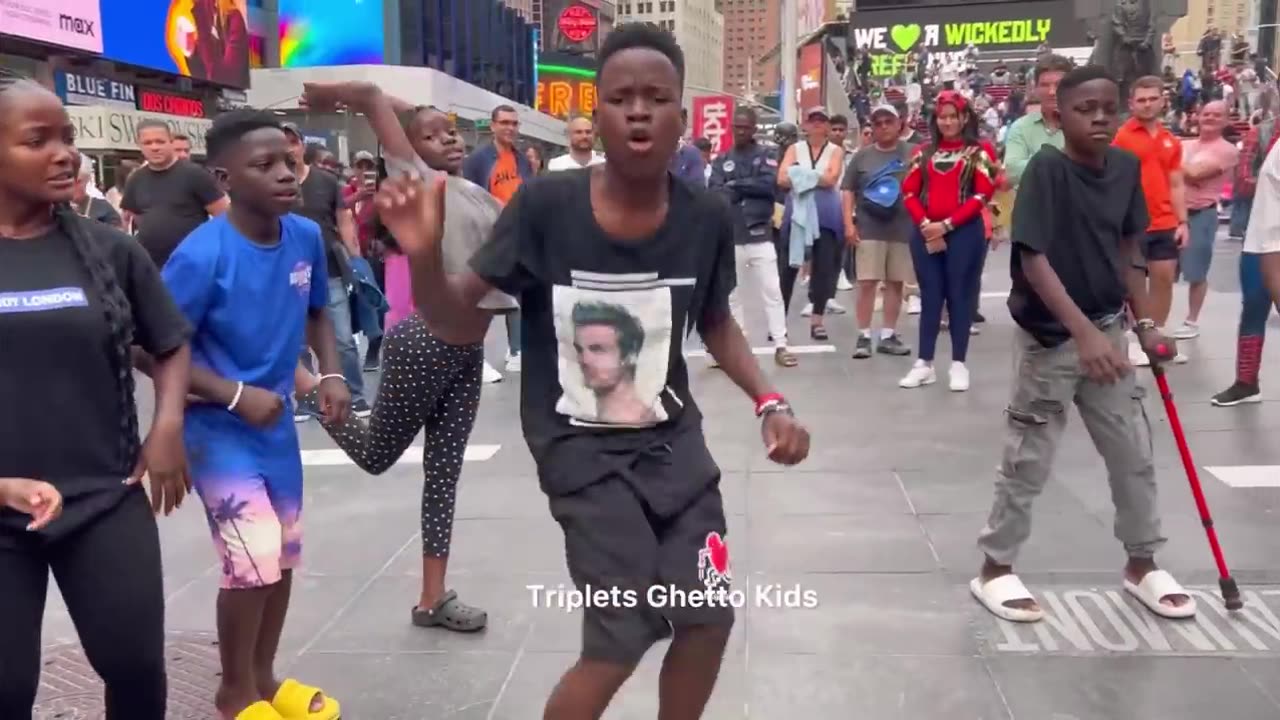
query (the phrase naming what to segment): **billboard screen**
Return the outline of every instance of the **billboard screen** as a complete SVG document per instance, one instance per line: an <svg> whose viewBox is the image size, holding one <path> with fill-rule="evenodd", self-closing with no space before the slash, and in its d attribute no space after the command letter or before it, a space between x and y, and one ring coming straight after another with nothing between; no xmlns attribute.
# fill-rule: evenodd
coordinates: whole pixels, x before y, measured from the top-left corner
<svg viewBox="0 0 1280 720"><path fill-rule="evenodd" d="M904 69L908 53L928 48L931 57L944 63L959 60L966 46L971 43L981 51L1027 50L1029 58L1040 43L1045 42L1054 48L1089 46L1084 23L1076 19L1073 3L1050 1L1027 1L858 11L853 14L849 32L851 45L859 48L870 47L872 56L871 76L881 77L894 75Z"/></svg>
<svg viewBox="0 0 1280 720"><path fill-rule="evenodd" d="M383 21L383 3L377 0L278 0L280 66L286 68L371 64L383 64L385 56L385 42Z"/></svg>
<svg viewBox="0 0 1280 720"><path fill-rule="evenodd" d="M100 0L104 43L103 56L111 60L236 88L248 88L250 45L245 0Z"/></svg>
<svg viewBox="0 0 1280 720"><path fill-rule="evenodd" d="M49 44L67 47L94 53L101 53L103 49L102 31L98 0L0 0L0 27L4 34Z"/></svg>

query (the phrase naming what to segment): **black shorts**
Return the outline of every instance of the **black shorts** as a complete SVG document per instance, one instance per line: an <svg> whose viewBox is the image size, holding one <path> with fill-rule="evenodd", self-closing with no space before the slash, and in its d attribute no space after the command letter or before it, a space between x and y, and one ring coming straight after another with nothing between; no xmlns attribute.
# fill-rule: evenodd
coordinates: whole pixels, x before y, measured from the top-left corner
<svg viewBox="0 0 1280 720"><path fill-rule="evenodd" d="M1180 256L1180 250L1176 242L1174 230L1147 232L1142 241L1141 248L1143 259L1147 262L1178 260Z"/></svg>
<svg viewBox="0 0 1280 720"><path fill-rule="evenodd" d="M717 479L712 481L683 508L667 516L660 515L618 474L567 495L550 498L551 513L564 530L567 565L576 588L588 597L610 595L603 603L588 601L583 618L583 657L626 665L636 664L654 643L671 636L673 627L734 624L733 603L729 595L731 576L726 538L727 526Z"/></svg>

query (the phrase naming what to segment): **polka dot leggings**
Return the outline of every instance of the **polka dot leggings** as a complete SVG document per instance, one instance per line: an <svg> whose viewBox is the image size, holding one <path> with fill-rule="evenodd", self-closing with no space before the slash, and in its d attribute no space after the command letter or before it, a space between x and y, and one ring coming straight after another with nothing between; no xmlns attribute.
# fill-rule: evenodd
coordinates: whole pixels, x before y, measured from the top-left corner
<svg viewBox="0 0 1280 720"><path fill-rule="evenodd" d="M382 474L398 461L421 429L425 429L423 458L424 478L421 506L421 527L424 555L434 557L448 556L458 487L467 443L475 422L480 399L483 353L482 345L451 346L432 336L416 313L397 324L384 339L382 377L370 419L366 422L351 416L344 423L325 427L333 439L365 472Z"/></svg>

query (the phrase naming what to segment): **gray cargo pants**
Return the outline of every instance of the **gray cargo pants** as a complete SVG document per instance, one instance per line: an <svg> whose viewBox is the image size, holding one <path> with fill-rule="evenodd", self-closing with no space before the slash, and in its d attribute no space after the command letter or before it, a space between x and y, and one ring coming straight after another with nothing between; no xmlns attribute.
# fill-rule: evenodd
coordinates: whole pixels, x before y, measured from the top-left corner
<svg viewBox="0 0 1280 720"><path fill-rule="evenodd" d="M1083 374L1074 340L1054 348L1044 348L1033 337L1019 329L1013 397L1006 411L1008 427L1002 463L997 475L994 501L987 525L978 538L979 548L997 564L1012 565L1031 532L1031 505L1050 477L1054 457L1066 426L1068 405L1074 402L1099 453L1105 461L1115 510L1114 533L1131 557L1150 558L1164 543L1158 511L1150 426L1143 402L1145 391L1131 372L1113 385L1098 384ZM1121 316L1102 328L1119 350L1127 350L1124 320Z"/></svg>

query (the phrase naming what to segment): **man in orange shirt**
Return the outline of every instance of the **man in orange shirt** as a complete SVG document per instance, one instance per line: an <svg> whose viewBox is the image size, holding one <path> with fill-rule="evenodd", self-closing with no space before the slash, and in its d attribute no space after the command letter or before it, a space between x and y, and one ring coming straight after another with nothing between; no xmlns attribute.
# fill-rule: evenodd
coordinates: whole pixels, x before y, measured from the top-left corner
<svg viewBox="0 0 1280 720"><path fill-rule="evenodd" d="M508 204L526 180L534 177L534 171L526 156L515 146L519 136L520 118L516 109L508 105L500 105L491 112L492 143L479 148L466 159L462 172L466 179L487 190L503 205ZM509 348L505 369L509 372L521 372L521 338L519 312L505 314ZM501 375L486 362L483 379L489 383L501 381Z"/></svg>
<svg viewBox="0 0 1280 720"><path fill-rule="evenodd" d="M1134 154L1140 160L1141 180L1151 222L1141 245L1148 278L1151 318L1158 327L1163 329L1169 316L1180 251L1187 244L1188 234L1181 142L1163 126L1159 119L1164 109L1163 83L1159 77L1146 76L1134 81L1129 100L1131 116L1117 132L1113 144ZM1135 365L1146 366L1150 360L1132 343L1129 356ZM1174 362L1186 362L1186 356L1179 353Z"/></svg>

